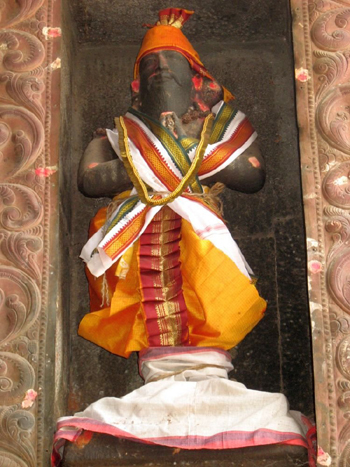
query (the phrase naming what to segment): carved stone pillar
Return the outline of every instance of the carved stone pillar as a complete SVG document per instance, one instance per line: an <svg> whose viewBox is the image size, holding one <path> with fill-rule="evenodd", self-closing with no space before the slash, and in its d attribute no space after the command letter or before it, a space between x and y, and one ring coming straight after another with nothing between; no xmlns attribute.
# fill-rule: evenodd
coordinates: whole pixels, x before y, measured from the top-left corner
<svg viewBox="0 0 350 467"><path fill-rule="evenodd" d="M309 294L312 329L318 445L318 466L350 466L350 242L350 181L350 65L350 0L292 0L293 28L298 120L300 131L300 141L303 193L307 235Z"/></svg>
<svg viewBox="0 0 350 467"><path fill-rule="evenodd" d="M56 212L59 98L59 66L58 49L60 30L54 27L60 22L59 1L49 0L0 1L0 219L0 464L8 466L35 466L47 465L52 433L51 423L54 389L54 325L57 308L57 255L52 254L57 248L57 219ZM50 412L43 409L51 406Z"/></svg>

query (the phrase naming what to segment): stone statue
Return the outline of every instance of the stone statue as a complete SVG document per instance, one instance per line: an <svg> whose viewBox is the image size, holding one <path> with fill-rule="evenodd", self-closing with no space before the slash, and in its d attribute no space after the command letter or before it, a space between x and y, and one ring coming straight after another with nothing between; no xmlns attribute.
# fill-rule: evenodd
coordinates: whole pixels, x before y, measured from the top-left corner
<svg viewBox="0 0 350 467"><path fill-rule="evenodd" d="M114 130L99 129L82 157L78 177L79 188L86 196L114 198L109 206L99 211L91 223L90 238L81 255L87 265L92 312L83 317L78 334L114 353L126 357L133 351L139 351L140 373L148 384L121 399L103 398L76 416L87 420L83 428L132 439L185 448L227 448L249 446L254 431L254 444L292 443L306 446L300 417L290 416L284 396L248 390L242 384L227 380L227 373L232 367L228 350L242 340L263 316L267 304L256 290L250 269L222 220L218 195L223 186L246 193L254 193L262 188L265 176L264 163L256 139L256 134L245 115L235 108L233 96L212 77L202 64L197 53L181 31L181 27L193 12L174 8L160 11L158 23L147 32L136 60L132 88L132 106L124 117L116 118ZM59 428L66 426L82 427L73 416L59 421ZM266 441L272 429L275 435Z"/></svg>
<svg viewBox="0 0 350 467"><path fill-rule="evenodd" d="M200 133L206 113L201 110L197 102L193 100L193 90L195 86L201 86L200 91L204 87L203 78L191 68L189 63L180 52L169 50L162 50L145 56L141 61L139 78L133 82L133 86L139 88L137 104L136 108L142 112L159 121L163 125L167 127L179 137L188 137L199 138ZM80 164L78 182L80 191L85 195L90 197L113 196L118 193L133 186L121 161L117 157L105 135L104 130L100 130L86 150ZM231 189L247 193L252 193L261 189L264 183L265 173L263 162L256 139L240 156L224 169L212 176L206 179L205 183L210 185L216 182L221 182ZM205 107L208 113L210 109L222 99L222 90L215 82L211 80L210 96Z"/></svg>

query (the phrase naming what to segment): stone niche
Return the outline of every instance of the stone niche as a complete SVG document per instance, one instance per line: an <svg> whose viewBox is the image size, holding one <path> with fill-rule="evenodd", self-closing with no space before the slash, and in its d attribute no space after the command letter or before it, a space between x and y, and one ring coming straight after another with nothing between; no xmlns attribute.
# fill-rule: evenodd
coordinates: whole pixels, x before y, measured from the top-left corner
<svg viewBox="0 0 350 467"><path fill-rule="evenodd" d="M232 352L234 368L231 376L251 388L273 392L282 392L289 398L291 408L314 418L312 364L307 293L305 239L301 189L294 84L293 55L291 37L290 6L288 0L235 0L218 2L213 0L188 0L178 5L196 11L183 30L210 72L236 96L237 106L248 115L259 136L260 146L266 161L267 175L266 185L261 192L249 196L226 190L223 195L225 218L232 233L258 278L258 287L263 297L269 301L265 318ZM61 153L60 210L61 226L63 338L60 414L73 414L103 396L122 396L144 383L138 375L136 354L127 360L111 354L76 335L82 316L89 311L88 288L79 254L87 238L89 221L99 208L107 204L109 199L88 199L78 192L76 179L79 160L95 129L102 127L112 128L114 117L125 113L129 104L133 64L144 32L142 23L155 23L158 10L170 5L160 0L145 1L131 0L111 2L107 0L62 0Z"/></svg>

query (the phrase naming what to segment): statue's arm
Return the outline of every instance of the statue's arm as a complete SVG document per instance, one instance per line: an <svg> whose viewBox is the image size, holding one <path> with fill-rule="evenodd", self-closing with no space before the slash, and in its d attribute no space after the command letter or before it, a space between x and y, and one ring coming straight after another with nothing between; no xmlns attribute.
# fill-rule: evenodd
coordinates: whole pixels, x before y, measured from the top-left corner
<svg viewBox="0 0 350 467"><path fill-rule="evenodd" d="M110 197L132 187L131 183L122 162L118 159L106 136L97 136L90 142L85 151L80 162L78 173L78 185L79 189L85 196L92 197Z"/></svg>
<svg viewBox="0 0 350 467"><path fill-rule="evenodd" d="M212 176L203 180L203 183L210 185L217 182L224 183L228 188L245 193L254 193L258 191L263 187L265 180L265 164L257 142L256 141L239 156L228 166L223 170Z"/></svg>

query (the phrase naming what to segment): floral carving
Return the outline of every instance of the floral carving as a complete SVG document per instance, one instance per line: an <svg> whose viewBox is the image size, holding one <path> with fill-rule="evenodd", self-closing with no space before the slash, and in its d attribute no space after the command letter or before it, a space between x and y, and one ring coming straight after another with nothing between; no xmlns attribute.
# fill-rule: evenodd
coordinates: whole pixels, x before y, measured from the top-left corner
<svg viewBox="0 0 350 467"><path fill-rule="evenodd" d="M43 120L45 112L40 100L43 92L45 88L42 77L43 77L43 71L42 66L30 72L19 74L8 71L0 75L0 82L6 82L6 90L9 96L17 103L22 106L26 107L34 113L39 119Z"/></svg>
<svg viewBox="0 0 350 467"><path fill-rule="evenodd" d="M25 271L40 284L41 277L41 270L38 258L38 253L42 250L43 244L42 239L38 236L30 235L23 232L13 233L15 232L1 231L0 229L0 248L5 257L15 265Z"/></svg>
<svg viewBox="0 0 350 467"><path fill-rule="evenodd" d="M350 334L350 324L349 319L343 316L338 316L336 312L331 312L330 315L330 324L332 336L334 339L337 338L340 333L344 334Z"/></svg>
<svg viewBox="0 0 350 467"><path fill-rule="evenodd" d="M332 0L333 2L346 6L350 6L350 0Z"/></svg>
<svg viewBox="0 0 350 467"><path fill-rule="evenodd" d="M328 172L324 179L323 184L323 188L324 194L328 201L334 205L343 208L350 208L350 161L344 162L338 165Z"/></svg>
<svg viewBox="0 0 350 467"><path fill-rule="evenodd" d="M42 280L47 274L48 247L47 242L49 226L46 221L49 215L48 202L42 199L47 186L46 179L36 174L37 166L47 165L50 158L49 143L44 149L45 135L50 135L52 114L46 103L51 102L50 76L43 67L44 60L51 64L53 49L52 44L45 39L42 33L43 26L51 27L53 11L57 9L58 1L53 9L53 0L0 0L0 27L5 29L0 29L0 82L3 92L1 97L0 120L0 256L2 262L0 269L0 465L19 467L35 467L43 465L42 453L43 409L41 397L36 402L32 409L21 406L26 391L38 389L43 383L45 337L41 333L46 316L40 314L41 302L46 306L47 282ZM36 428L34 414L40 422ZM43 223L44 212L47 217Z"/></svg>
<svg viewBox="0 0 350 467"><path fill-rule="evenodd" d="M335 151L324 147L319 148L319 160L320 168L321 172L328 172L335 163L336 162L336 158Z"/></svg>
<svg viewBox="0 0 350 467"><path fill-rule="evenodd" d="M43 4L44 0L17 0L15 8L8 7L8 3L6 0L2 0L0 4L0 27L10 27L21 21L22 21L35 14L36 10Z"/></svg>
<svg viewBox="0 0 350 467"><path fill-rule="evenodd" d="M316 100L318 100L327 88L332 85L338 84L340 80L345 80L348 69L348 56L347 56L340 52L332 53L317 50L313 53L316 58L313 68L314 72L319 75L318 79L319 85L316 91Z"/></svg>
<svg viewBox="0 0 350 467"><path fill-rule="evenodd" d="M324 1L322 0L308 0L308 4L309 16L312 23L319 15L319 12L322 11L324 5Z"/></svg>
<svg viewBox="0 0 350 467"><path fill-rule="evenodd" d="M330 10L320 15L315 21L311 29L311 36L316 46L321 49L335 52L342 49L345 49L350 46L350 26L349 22L350 16L350 8L339 8L337 9Z"/></svg>
<svg viewBox="0 0 350 467"><path fill-rule="evenodd" d="M38 67L43 63L45 56L45 49L43 44L33 35L25 32L6 29L8 30L0 30L0 61L2 57L2 66L7 70L15 72L28 72Z"/></svg>
<svg viewBox="0 0 350 467"><path fill-rule="evenodd" d="M24 31L34 35L41 41L44 42L46 39L43 33L43 28L47 26L47 17L48 13L47 11L47 7L44 2L42 7L37 11L34 17L33 16L21 22L20 27L21 31Z"/></svg>
<svg viewBox="0 0 350 467"><path fill-rule="evenodd" d="M345 378L350 379L350 337L348 336L344 338L343 338L341 342L339 344L337 348L337 352L336 361L338 368L341 373Z"/></svg>
<svg viewBox="0 0 350 467"><path fill-rule="evenodd" d="M33 280L26 274L20 270L5 266L0 266L0 345L8 342L27 330L39 315L41 298L39 289Z"/></svg>
<svg viewBox="0 0 350 467"><path fill-rule="evenodd" d="M38 345L35 339L30 339L22 334L10 344L12 344L12 349L19 355L25 358L30 362L33 362L37 360Z"/></svg>
<svg viewBox="0 0 350 467"><path fill-rule="evenodd" d="M34 167L25 172L24 176L23 177L23 183L24 183L28 186L29 186L41 197L43 193L45 186L45 177L41 175L40 167L42 167L44 163L41 159L42 158L38 158Z"/></svg>
<svg viewBox="0 0 350 467"><path fill-rule="evenodd" d="M323 13L328 10L337 8L341 5L350 6L350 0L308 0L308 7L309 13L310 25Z"/></svg>
<svg viewBox="0 0 350 467"><path fill-rule="evenodd" d="M350 248L348 248L342 252L342 255L338 255L335 259L329 266L327 274L329 290L336 303L346 312L350 313Z"/></svg>
<svg viewBox="0 0 350 467"><path fill-rule="evenodd" d="M342 410L350 413L350 381L342 380L338 382L338 386L342 393L338 399L338 405Z"/></svg>
<svg viewBox="0 0 350 467"><path fill-rule="evenodd" d="M322 137L330 144L337 149L350 155L350 116L349 112L350 106L350 84L343 84L333 88L323 99L318 106L316 112L316 122Z"/></svg>
<svg viewBox="0 0 350 467"><path fill-rule="evenodd" d="M9 177L14 176L18 174L30 166L35 161L43 147L44 129L42 124L38 118L32 113L22 107L10 106L3 105L0 109L0 180L4 180Z"/></svg>
<svg viewBox="0 0 350 467"><path fill-rule="evenodd" d="M0 352L0 393L3 406L4 405L12 404L12 405L20 403L23 399L25 392L34 386L35 382L35 376L33 368L28 362L27 360L20 356L9 352Z"/></svg>
<svg viewBox="0 0 350 467"><path fill-rule="evenodd" d="M326 224L326 228L327 232L331 233L334 244L333 248L330 251L328 259L331 260L333 259L334 255L339 249L341 247L345 245L345 248L350 235L350 217L347 212L341 209L330 206L327 206L324 211L326 216L329 218Z"/></svg>
<svg viewBox="0 0 350 467"><path fill-rule="evenodd" d="M311 193L309 202L305 204L306 233L309 238L316 239L322 261L325 265L325 277L320 276L319 282L310 281L310 305L313 300L322 303L322 313L313 313L313 340L315 377L316 418L323 424L318 431L318 445L325 450L330 464L335 467L350 467L350 271L350 101L350 0L291 0L293 17L293 32L296 70L301 67L314 71L306 85L296 86L300 132L301 166L312 166L312 171L303 176L303 187L306 193ZM338 371L342 376L340 381Z"/></svg>
<svg viewBox="0 0 350 467"><path fill-rule="evenodd" d="M7 230L14 231L29 229L36 226L41 220L43 213L43 207L39 197L34 191L27 187L15 184L0 184L0 225Z"/></svg>
<svg viewBox="0 0 350 467"><path fill-rule="evenodd" d="M8 407L1 407L0 412L0 459L5 461L2 465L6 466L16 465L28 467L36 467L35 452L32 443L28 442L35 425L35 419L31 412L19 409L15 406ZM7 463L7 459L11 462L16 462L18 458L18 464Z"/></svg>
<svg viewBox="0 0 350 467"><path fill-rule="evenodd" d="M347 244L350 236L350 217L342 210L330 207L325 209L325 214L330 217L326 224L326 229L332 236L334 244L328 255L328 260L327 281L329 290L336 303L345 311L350 313L350 246Z"/></svg>
<svg viewBox="0 0 350 467"><path fill-rule="evenodd" d="M3 464L7 467L27 467L27 463L21 459L14 453L9 452L1 449L1 443L0 445L0 459L2 459Z"/></svg>
<svg viewBox="0 0 350 467"><path fill-rule="evenodd" d="M339 467L348 467L350 464L350 442L348 442L345 446L339 461Z"/></svg>
<svg viewBox="0 0 350 467"><path fill-rule="evenodd" d="M350 464L350 442L349 442L344 449L339 462L339 467L348 467Z"/></svg>

